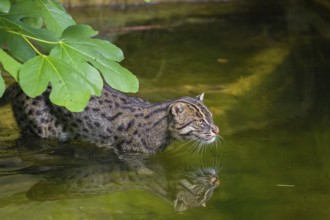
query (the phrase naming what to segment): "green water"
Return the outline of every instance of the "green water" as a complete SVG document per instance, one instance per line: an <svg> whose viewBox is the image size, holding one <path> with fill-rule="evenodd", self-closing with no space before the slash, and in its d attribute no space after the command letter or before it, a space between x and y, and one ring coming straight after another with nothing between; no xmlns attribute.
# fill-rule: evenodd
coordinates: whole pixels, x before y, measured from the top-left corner
<svg viewBox="0 0 330 220"><path fill-rule="evenodd" d="M175 97L189 95L193 96L205 92L205 103L212 111L222 137L221 144L209 146L198 154L190 150L193 144L176 143L155 157L143 160L148 170L137 178L130 176L129 171L119 168L119 164L87 145L65 144L36 140L17 140L18 134L9 106L0 107L0 219L7 219L222 219L330 219L330 213L330 86L329 75L330 43L327 23L313 11L293 4L262 4L258 0L256 4L221 3L211 4L148 6L144 8L131 8L121 11L113 11L109 8L90 8L71 11L74 17L82 23L89 23L99 30L102 38L110 39L123 49L126 58L123 64L138 76L140 83L139 96L152 101L159 101ZM221 183L204 207L193 208L182 213L175 212L170 202L165 198L149 191L146 186L151 182L174 183L191 171L203 167L221 168L219 174ZM110 178L116 188L106 188ZM95 186L92 191L84 190L87 184ZM140 31L130 27L143 27Z"/></svg>

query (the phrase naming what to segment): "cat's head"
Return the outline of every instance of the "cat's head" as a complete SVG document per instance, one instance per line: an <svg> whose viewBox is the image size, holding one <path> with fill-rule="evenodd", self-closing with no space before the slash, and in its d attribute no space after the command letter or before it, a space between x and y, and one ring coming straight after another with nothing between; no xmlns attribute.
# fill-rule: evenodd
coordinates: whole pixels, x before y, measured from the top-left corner
<svg viewBox="0 0 330 220"><path fill-rule="evenodd" d="M172 103L170 107L170 113L171 117L169 129L173 138L179 140L197 140L207 144L211 143L216 140L219 133L219 128L215 125L213 121L212 114L203 102L204 93L194 98L190 97L185 97L177 100Z"/></svg>
<svg viewBox="0 0 330 220"><path fill-rule="evenodd" d="M198 207L205 207L207 202L212 196L215 188L220 185L220 181L216 170L212 168L206 168L197 170L190 175L187 178L180 180L177 194L173 203L174 209L179 212L182 212L188 209Z"/></svg>

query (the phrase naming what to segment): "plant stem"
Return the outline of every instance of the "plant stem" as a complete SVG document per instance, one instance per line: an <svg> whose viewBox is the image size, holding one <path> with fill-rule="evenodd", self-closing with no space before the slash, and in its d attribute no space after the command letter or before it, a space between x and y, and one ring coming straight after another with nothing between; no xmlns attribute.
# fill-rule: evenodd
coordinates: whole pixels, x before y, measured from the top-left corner
<svg viewBox="0 0 330 220"><path fill-rule="evenodd" d="M37 54L42 56L43 54L33 45L25 35L21 35L24 39L30 46Z"/></svg>
<svg viewBox="0 0 330 220"><path fill-rule="evenodd" d="M7 30L7 32L13 34L21 36L30 46L38 55L44 55L31 43L30 39L36 41L49 44L57 44L60 42L54 42L48 41L38 38L27 35L16 31L11 30Z"/></svg>
<svg viewBox="0 0 330 220"><path fill-rule="evenodd" d="M38 38L24 34L16 31L8 30L6 31L9 33L10 33L22 36L23 38L27 38L40 42L50 44L58 44L58 42L48 41Z"/></svg>

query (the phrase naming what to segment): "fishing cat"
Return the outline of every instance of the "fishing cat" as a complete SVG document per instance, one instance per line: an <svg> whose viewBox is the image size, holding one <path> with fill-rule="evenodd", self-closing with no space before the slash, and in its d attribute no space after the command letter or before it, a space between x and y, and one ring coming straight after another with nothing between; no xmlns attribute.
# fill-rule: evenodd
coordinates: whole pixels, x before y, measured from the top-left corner
<svg viewBox="0 0 330 220"><path fill-rule="evenodd" d="M190 97L183 97L153 104L140 98L127 96L115 90L108 86L105 86L100 97L92 97L83 112L71 112L63 107L53 105L49 100L50 88L41 95L34 98L28 97L21 89L16 82L8 88L3 98L11 101L14 114L22 135L33 135L42 138L56 139L60 141L81 140L95 144L99 146L113 149L118 152L129 152L152 153L158 152L163 150L174 140L196 140L208 144L216 140L220 129L214 124L211 112L208 109L203 102L203 94L194 98Z"/></svg>

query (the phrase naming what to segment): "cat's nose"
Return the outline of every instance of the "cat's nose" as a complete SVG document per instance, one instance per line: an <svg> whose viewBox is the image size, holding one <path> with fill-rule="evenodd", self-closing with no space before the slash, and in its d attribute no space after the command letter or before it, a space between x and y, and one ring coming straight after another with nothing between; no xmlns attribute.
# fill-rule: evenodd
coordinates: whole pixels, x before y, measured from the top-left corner
<svg viewBox="0 0 330 220"><path fill-rule="evenodd" d="M217 126L213 126L212 128L212 132L215 134L219 134L219 128Z"/></svg>

